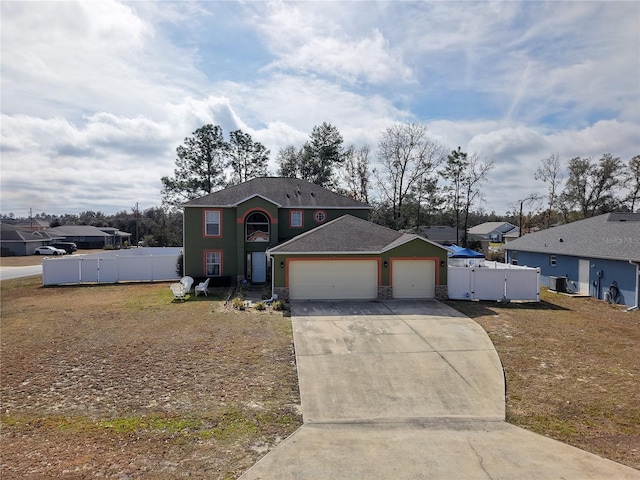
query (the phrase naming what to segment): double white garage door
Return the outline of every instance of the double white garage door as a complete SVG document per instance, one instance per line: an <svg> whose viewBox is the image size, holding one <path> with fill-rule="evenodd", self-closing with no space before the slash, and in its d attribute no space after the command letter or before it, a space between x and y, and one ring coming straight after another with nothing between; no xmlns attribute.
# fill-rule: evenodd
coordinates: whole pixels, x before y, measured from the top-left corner
<svg viewBox="0 0 640 480"><path fill-rule="evenodd" d="M312 299L335 300L346 299L376 299L378 295L379 273L380 263L377 259L361 260L319 260L293 260L288 263L289 295L291 300ZM393 298L435 298L435 261L429 260L412 259L410 260L392 260L390 265L392 278Z"/></svg>

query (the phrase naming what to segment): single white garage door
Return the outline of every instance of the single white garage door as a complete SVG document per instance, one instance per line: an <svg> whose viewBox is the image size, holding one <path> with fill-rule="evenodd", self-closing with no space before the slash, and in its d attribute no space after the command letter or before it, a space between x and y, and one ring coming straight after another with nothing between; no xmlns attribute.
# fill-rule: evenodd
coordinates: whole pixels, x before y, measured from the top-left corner
<svg viewBox="0 0 640 480"><path fill-rule="evenodd" d="M309 261L295 260L289 262L289 296L291 300L310 299L376 299L378 283L378 260L321 260Z"/></svg>
<svg viewBox="0 0 640 480"><path fill-rule="evenodd" d="M418 299L431 298L435 298L435 278L436 268L434 260L392 260L392 284L393 298Z"/></svg>

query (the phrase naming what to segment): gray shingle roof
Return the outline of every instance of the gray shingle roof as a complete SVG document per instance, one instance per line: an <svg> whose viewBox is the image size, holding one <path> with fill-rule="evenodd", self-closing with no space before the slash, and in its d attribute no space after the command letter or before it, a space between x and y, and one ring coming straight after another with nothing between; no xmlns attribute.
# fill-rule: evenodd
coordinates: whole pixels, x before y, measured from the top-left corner
<svg viewBox="0 0 640 480"><path fill-rule="evenodd" d="M2 223L0 226L0 237L3 242L43 242L51 239L51 236L45 235L41 232L31 232L12 225Z"/></svg>
<svg viewBox="0 0 640 480"><path fill-rule="evenodd" d="M379 253L414 239L418 239L442 247L414 234L405 234L350 215L344 215L334 220L295 237L288 241L269 249L268 253L288 253Z"/></svg>
<svg viewBox="0 0 640 480"><path fill-rule="evenodd" d="M503 247L507 250L537 252L584 257L640 261L640 213L609 213L587 219L529 234L508 243Z"/></svg>
<svg viewBox="0 0 640 480"><path fill-rule="evenodd" d="M264 177L250 180L190 201L182 205L186 207L232 207L252 197L260 196L283 208L339 208L370 209L369 205L335 193L322 187L300 179L276 177Z"/></svg>
<svg viewBox="0 0 640 480"><path fill-rule="evenodd" d="M91 237L110 237L110 235L104 232L98 228L93 226L85 225L65 225L57 227L49 229L50 232L65 237L76 237L80 236Z"/></svg>
<svg viewBox="0 0 640 480"><path fill-rule="evenodd" d="M517 227L507 222L485 222L475 226L468 229L468 234L481 235L487 235L495 231L497 232L504 233L508 232Z"/></svg>

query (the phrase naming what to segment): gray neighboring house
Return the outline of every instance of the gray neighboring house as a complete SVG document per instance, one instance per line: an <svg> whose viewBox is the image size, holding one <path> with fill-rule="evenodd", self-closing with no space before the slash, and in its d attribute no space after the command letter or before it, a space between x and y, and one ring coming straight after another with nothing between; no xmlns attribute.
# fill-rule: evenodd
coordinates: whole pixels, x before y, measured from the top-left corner
<svg viewBox="0 0 640 480"><path fill-rule="evenodd" d="M47 232L62 238L66 241L75 243L79 249L93 249L104 248L110 246L114 246L114 237L98 228L93 226L83 225L64 225L58 227L50 228Z"/></svg>
<svg viewBox="0 0 640 480"><path fill-rule="evenodd" d="M0 226L0 236L1 256L20 256L33 255L36 248L50 244L55 240L61 238L44 232L37 232L27 231L12 225L2 223Z"/></svg>
<svg viewBox="0 0 640 480"><path fill-rule="evenodd" d="M460 243L464 236L464 230L449 226L420 226L415 233L424 238L442 245L452 245ZM456 237L456 229L458 233Z"/></svg>
<svg viewBox="0 0 640 480"><path fill-rule="evenodd" d="M507 243L504 247L508 263L541 268L541 284L549 285L550 277L565 277L570 291L589 295L603 300L611 285L616 282L620 294L616 302L631 307L637 306L640 293L640 213L609 213L529 234Z"/></svg>

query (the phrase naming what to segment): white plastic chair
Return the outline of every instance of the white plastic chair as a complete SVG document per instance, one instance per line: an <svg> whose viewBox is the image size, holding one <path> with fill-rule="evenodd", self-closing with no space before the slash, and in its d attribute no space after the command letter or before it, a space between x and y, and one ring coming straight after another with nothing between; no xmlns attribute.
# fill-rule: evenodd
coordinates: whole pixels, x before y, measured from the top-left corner
<svg viewBox="0 0 640 480"><path fill-rule="evenodd" d="M172 291L174 296L173 300L180 300L184 301L186 300L185 295L186 294L184 286L182 283L175 283L170 285L170 287Z"/></svg>
<svg viewBox="0 0 640 480"><path fill-rule="evenodd" d="M194 282L193 278L189 276L184 276L180 281L180 282L184 287L186 293L190 292Z"/></svg>
<svg viewBox="0 0 640 480"><path fill-rule="evenodd" d="M198 296L199 293L204 293L206 297L208 294L208 287L210 279L208 278L203 282L199 283L195 288L195 296Z"/></svg>

